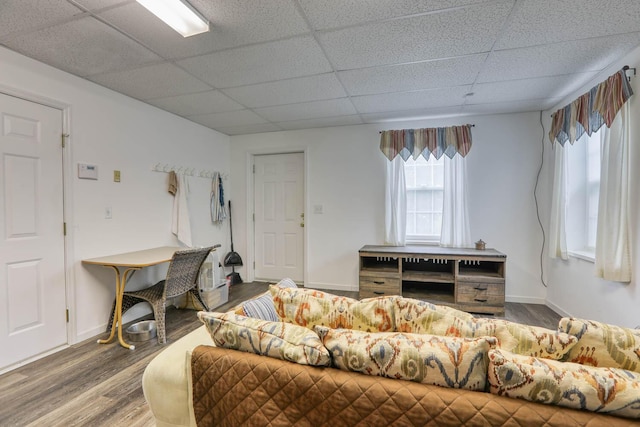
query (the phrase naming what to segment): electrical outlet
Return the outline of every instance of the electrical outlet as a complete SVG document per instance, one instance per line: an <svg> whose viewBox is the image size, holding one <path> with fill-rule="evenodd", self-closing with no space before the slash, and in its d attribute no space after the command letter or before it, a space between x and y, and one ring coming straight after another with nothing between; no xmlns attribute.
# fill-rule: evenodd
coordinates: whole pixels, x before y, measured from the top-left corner
<svg viewBox="0 0 640 427"><path fill-rule="evenodd" d="M121 176L121 174L119 170L114 170L114 182L120 182Z"/></svg>

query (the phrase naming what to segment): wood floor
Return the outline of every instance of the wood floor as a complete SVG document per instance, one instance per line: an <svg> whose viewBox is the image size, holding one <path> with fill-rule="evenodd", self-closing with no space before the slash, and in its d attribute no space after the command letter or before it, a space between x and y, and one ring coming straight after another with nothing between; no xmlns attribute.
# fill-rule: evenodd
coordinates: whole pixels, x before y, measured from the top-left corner
<svg viewBox="0 0 640 427"><path fill-rule="evenodd" d="M153 418L144 399L141 384L141 377L145 367L154 356L166 347L152 340L136 344L136 349L131 351L114 344L98 345L93 338L0 376L0 426L154 426ZM560 316L545 306L528 304L507 303L504 318L512 321L556 329ZM167 309L167 345L200 326L193 310ZM215 310L224 311L267 289L267 283L246 283L231 287L229 302ZM329 291L334 293L357 298L357 292Z"/></svg>

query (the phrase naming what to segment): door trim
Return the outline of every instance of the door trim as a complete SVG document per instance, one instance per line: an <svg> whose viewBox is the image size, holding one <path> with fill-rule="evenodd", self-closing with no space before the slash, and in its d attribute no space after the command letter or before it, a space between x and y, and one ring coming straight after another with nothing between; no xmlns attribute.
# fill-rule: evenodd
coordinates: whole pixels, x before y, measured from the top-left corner
<svg viewBox="0 0 640 427"><path fill-rule="evenodd" d="M75 287L73 279L74 253L73 208L73 181L72 152L71 147L72 143L71 130L71 105L60 100L44 96L28 91L5 85L0 83L0 93L59 110L62 112L62 131L65 136L65 145L62 150L62 166L63 220L67 225L64 239L64 265L66 306L69 311L69 319L67 323L67 344L24 361L17 365L9 367L6 371L14 369L65 348L77 342Z"/></svg>
<svg viewBox="0 0 640 427"><path fill-rule="evenodd" d="M303 200L304 212L308 212L308 164L307 147L301 147L297 148L272 148L248 150L246 153L246 208L247 264L246 273L248 282L255 281L255 270L254 266L255 258L255 231L253 218L254 208L254 182L253 169L255 162L255 156L263 155L286 154L300 153L303 154L304 181L303 192ZM307 268L308 264L309 242L308 236L309 222L309 216L305 214L305 226L303 232L303 246L304 250L303 259L303 278L304 284L308 284L308 273Z"/></svg>

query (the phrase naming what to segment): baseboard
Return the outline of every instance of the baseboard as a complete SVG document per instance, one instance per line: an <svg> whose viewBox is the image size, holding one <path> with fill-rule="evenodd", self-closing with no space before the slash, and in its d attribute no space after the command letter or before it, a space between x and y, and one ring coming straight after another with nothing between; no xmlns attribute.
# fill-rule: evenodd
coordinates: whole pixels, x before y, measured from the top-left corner
<svg viewBox="0 0 640 427"><path fill-rule="evenodd" d="M508 302L518 303L531 304L537 304L546 305L546 300L542 298L539 298L522 296L506 295L505 297L505 301Z"/></svg>
<svg viewBox="0 0 640 427"><path fill-rule="evenodd" d="M104 334L106 330L107 326L107 321L101 325L88 330L83 331L83 332L76 335L74 344L93 338L97 339L98 336Z"/></svg>
<svg viewBox="0 0 640 427"><path fill-rule="evenodd" d="M348 291L359 292L359 285L334 284L330 283L317 283L313 283L305 284L305 288L319 289L328 290L333 290Z"/></svg>
<svg viewBox="0 0 640 427"><path fill-rule="evenodd" d="M570 313L553 303L547 300L546 305L551 309L560 315L564 317L572 317Z"/></svg>

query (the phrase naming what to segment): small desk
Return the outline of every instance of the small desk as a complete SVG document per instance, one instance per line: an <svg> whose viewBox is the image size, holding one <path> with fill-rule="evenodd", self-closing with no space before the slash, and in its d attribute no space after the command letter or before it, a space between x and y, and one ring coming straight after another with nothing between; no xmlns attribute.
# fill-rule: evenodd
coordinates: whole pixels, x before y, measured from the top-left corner
<svg viewBox="0 0 640 427"><path fill-rule="evenodd" d="M122 334L122 303L124 290L128 279L136 271L146 267L168 262L172 259L174 253L179 250L183 250L188 248L174 247L166 246L143 250L106 256L82 260L82 264L99 265L111 268L115 271L116 301L115 312L110 334L108 338L104 340L100 339L97 342L101 344L109 343L115 338L116 326L117 323L118 341L124 347L133 350L136 346L127 344L124 340ZM125 268L122 274L119 268Z"/></svg>

